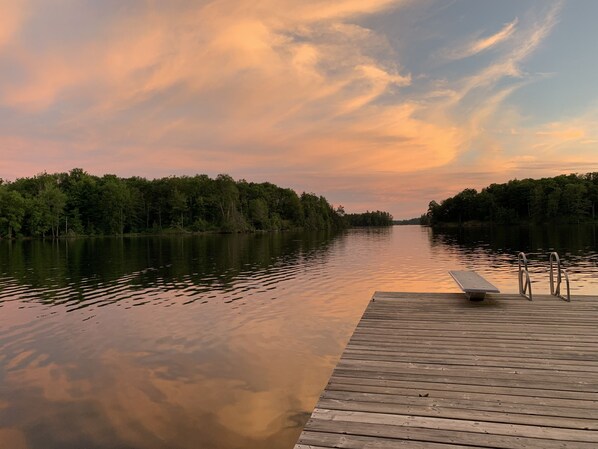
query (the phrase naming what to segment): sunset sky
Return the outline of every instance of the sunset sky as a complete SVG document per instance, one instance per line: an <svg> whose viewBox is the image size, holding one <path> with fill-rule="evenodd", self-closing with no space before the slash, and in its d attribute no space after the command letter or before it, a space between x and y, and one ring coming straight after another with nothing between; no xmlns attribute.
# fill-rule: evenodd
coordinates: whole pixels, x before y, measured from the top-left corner
<svg viewBox="0 0 598 449"><path fill-rule="evenodd" d="M93 174L149 177L222 173L256 182L268 181L300 191L315 192L351 212L374 208L389 211L398 219L423 214L429 202L451 196L466 187L477 187L514 178L551 176L562 173L598 171L598 1L500 0L313 0L0 0L0 178L8 179L80 167Z"/></svg>

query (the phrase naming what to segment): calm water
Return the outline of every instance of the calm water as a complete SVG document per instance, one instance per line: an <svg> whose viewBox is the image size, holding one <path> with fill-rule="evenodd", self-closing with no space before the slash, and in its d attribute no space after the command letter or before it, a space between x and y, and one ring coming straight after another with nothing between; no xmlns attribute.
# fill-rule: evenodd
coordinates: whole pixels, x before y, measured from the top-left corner
<svg viewBox="0 0 598 449"><path fill-rule="evenodd" d="M0 448L79 448L291 448L374 290L417 291L457 291L446 270L457 268L475 268L504 291L516 291L516 251L525 249L530 257L535 293L547 292L547 252L558 249L570 273L573 294L598 294L598 249L595 227L519 228L437 233L425 228L412 226L370 230L353 230L340 235L290 233L259 235L77 240L57 242L0 242Z"/></svg>

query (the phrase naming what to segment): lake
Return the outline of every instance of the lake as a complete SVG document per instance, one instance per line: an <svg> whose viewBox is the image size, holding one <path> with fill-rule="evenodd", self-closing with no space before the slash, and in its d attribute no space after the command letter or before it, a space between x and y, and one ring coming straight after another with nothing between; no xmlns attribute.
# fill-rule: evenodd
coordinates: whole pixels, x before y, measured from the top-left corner
<svg viewBox="0 0 598 449"><path fill-rule="evenodd" d="M374 290L405 291L459 291L446 271L450 269L475 269L505 292L517 292L517 251L527 251L535 293L548 293L548 252L558 250L570 276L573 299L576 294L598 294L598 249L595 226L525 227L439 231L414 225L381 229L355 229L341 233L274 233L270 234L81 239L64 241L0 242L0 447L13 449L148 448L260 448L291 449Z"/></svg>

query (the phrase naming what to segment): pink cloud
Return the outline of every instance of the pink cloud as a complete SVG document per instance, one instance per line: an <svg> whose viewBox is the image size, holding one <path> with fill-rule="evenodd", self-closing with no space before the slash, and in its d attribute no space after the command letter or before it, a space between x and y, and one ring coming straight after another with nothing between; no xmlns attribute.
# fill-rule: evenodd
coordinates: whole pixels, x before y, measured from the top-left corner
<svg viewBox="0 0 598 449"><path fill-rule="evenodd" d="M27 4L25 0L0 0L0 50L14 39L15 35L21 26L27 14Z"/></svg>
<svg viewBox="0 0 598 449"><path fill-rule="evenodd" d="M331 195L330 201L351 206L417 212L437 193L452 193L467 181L457 175L465 165L471 172L506 176L527 160L519 158L522 146L528 156L533 145L549 145L548 138L570 138L564 144L597 139L585 120L582 127L570 123L554 129L541 125L526 130L518 113L504 106L509 96L527 82L519 66L542 42L558 21L559 3L532 27L514 20L493 35L470 42L470 54L500 47L501 52L487 64L453 81L433 80L426 84L426 74L412 74L401 65L401 56L383 35L363 24L364 19L409 2L384 0L360 2L354 0L301 2L292 0L253 2L221 0L198 6L195 2L156 2L100 16L91 35L60 40L46 29L39 31L43 45L26 40L20 31L31 20L43 21L43 3L9 2L0 20L0 53L15 75L0 74L0 109L7 111L8 123L0 135L0 176L12 179L44 171L63 171L78 166L97 174L110 171L120 175L163 176L175 173L229 173L237 177L276 181L299 189ZM542 147L537 152L557 159L554 150ZM65 5L56 5L58 15L71 13ZM517 83L499 84L507 77L517 77ZM516 130L517 134L501 134L500 129ZM415 90L419 83L431 89ZM482 178L493 183L492 175Z"/></svg>

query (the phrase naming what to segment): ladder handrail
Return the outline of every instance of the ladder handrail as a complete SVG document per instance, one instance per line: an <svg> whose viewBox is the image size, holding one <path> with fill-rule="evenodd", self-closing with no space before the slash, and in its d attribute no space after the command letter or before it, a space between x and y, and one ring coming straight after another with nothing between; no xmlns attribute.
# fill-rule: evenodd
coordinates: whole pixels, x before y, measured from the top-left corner
<svg viewBox="0 0 598 449"><path fill-rule="evenodd" d="M549 256L550 268L549 276L550 284L550 294L557 297L569 302L571 301L570 292L570 287L568 274L566 270L561 267L560 257L557 252L551 252ZM560 290L563 274L565 279L567 293L566 297L562 295ZM554 273L555 266L556 264L556 287L554 279L555 277Z"/></svg>
<svg viewBox="0 0 598 449"><path fill-rule="evenodd" d="M528 261L526 256L524 252L518 252L518 275L519 291L520 295L526 298L531 301L532 299L532 289L530 277L528 269ZM525 277L525 283L524 280L524 275Z"/></svg>

